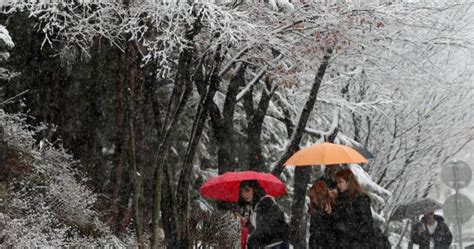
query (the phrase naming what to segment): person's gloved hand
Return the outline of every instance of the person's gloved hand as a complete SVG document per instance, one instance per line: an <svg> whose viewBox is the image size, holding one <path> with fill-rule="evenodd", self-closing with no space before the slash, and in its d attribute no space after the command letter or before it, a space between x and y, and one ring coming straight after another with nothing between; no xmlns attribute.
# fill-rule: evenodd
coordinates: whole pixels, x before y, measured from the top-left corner
<svg viewBox="0 0 474 249"><path fill-rule="evenodd" d="M422 234L425 230L425 228L423 224L422 223L418 223L416 226L417 235L421 235L421 232Z"/></svg>
<svg viewBox="0 0 474 249"><path fill-rule="evenodd" d="M332 208L330 204L328 203L326 203L324 210L326 213L331 214L332 210Z"/></svg>

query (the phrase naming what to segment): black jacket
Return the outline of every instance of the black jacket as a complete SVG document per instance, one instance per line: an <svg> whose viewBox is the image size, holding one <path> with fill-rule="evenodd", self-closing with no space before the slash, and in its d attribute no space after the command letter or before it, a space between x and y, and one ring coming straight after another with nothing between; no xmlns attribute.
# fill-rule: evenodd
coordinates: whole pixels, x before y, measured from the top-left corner
<svg viewBox="0 0 474 249"><path fill-rule="evenodd" d="M310 220L310 232L309 245L309 249L316 249L335 248L337 244L336 237L334 229L334 216L323 211L323 210L316 210L316 214L312 214Z"/></svg>
<svg viewBox="0 0 474 249"><path fill-rule="evenodd" d="M375 227L374 230L375 235L373 240L374 242L374 247L378 249L391 249L392 247L389 240L387 235L385 235L379 227Z"/></svg>
<svg viewBox="0 0 474 249"><path fill-rule="evenodd" d="M434 232L431 236L434 239L435 249L445 249L449 248L449 247L452 242L452 235L446 223L444 223L444 218L440 216L436 215L434 217L438 224ZM426 222L423 218L421 222L425 227L425 231L418 235L416 232L416 227L412 227L411 239L414 244L418 244L420 249L428 249L429 247L430 235L428 230L426 226Z"/></svg>
<svg viewBox="0 0 474 249"><path fill-rule="evenodd" d="M370 249L375 248L374 243L374 239L375 235L372 214L370 207L370 199L366 194L362 193L357 194L353 200L351 201L346 191L338 195L336 199L336 207L334 211L335 221L335 227L337 239L337 248L342 249L350 248L353 249Z"/></svg>
<svg viewBox="0 0 474 249"><path fill-rule="evenodd" d="M249 249L253 249L264 248L264 246L280 241L288 241L289 232L289 226L285 220L284 214L279 207L275 202L273 198L269 197L264 197L256 206L256 228L254 229L249 228L249 231L252 231L248 238L247 247Z"/></svg>

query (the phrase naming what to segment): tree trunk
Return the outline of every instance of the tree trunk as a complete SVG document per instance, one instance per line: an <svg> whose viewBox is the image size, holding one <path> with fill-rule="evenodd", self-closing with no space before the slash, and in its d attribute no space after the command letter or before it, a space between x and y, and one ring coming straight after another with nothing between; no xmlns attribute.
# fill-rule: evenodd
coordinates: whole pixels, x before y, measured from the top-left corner
<svg viewBox="0 0 474 249"><path fill-rule="evenodd" d="M162 183L161 190L161 208L162 220L163 228L165 236L165 243L167 248L177 248L178 229L176 220L177 214L174 196L174 190L172 185L174 180L172 175L170 173L169 163L165 161L163 167ZM154 244L152 248L158 248L158 244ZM156 239L154 242L157 243Z"/></svg>
<svg viewBox="0 0 474 249"><path fill-rule="evenodd" d="M128 91L127 97L128 103L128 119L130 136L129 141L130 146L129 151L130 154L129 159L131 168L130 170L133 187L133 206L135 229L139 248L143 248L143 232L142 213L141 202L143 193L142 192L142 184L140 171L137 165L135 130L134 125L136 113L134 92L136 88L138 70L139 66L136 62L137 58L136 59L137 52L134 48L133 44L129 42L127 45L126 53L125 71L127 75Z"/></svg>
<svg viewBox="0 0 474 249"><path fill-rule="evenodd" d="M328 49L322 60L309 95L296 126L294 129L287 147L285 151L278 161L273 169L272 174L279 176L283 170L283 163L293 154L299 149L299 145L308 120L317 98L318 91L327 68L332 53L332 49ZM310 179L309 170L307 167L298 167L295 169L294 184L294 197L292 207L292 217L290 223L292 230L290 238L296 248L306 248L306 222L303 222L303 213L305 201L306 186Z"/></svg>
<svg viewBox="0 0 474 249"><path fill-rule="evenodd" d="M290 224L291 230L290 239L295 249L306 249L306 234L307 222L305 218L304 210L304 206L306 201L306 197L307 185L310 181L311 172L310 167L296 167L294 175L294 193L292 206L291 211L291 219Z"/></svg>
<svg viewBox="0 0 474 249"><path fill-rule="evenodd" d="M252 93L250 92L244 96L244 103L248 122L247 137L247 143L248 149L247 162L249 169L257 171L262 172L266 171L265 164L262 152L261 137L263 122L272 96L276 88L272 86L269 78L265 78L266 89L262 90L262 94L256 110L253 109L253 100Z"/></svg>
<svg viewBox="0 0 474 249"><path fill-rule="evenodd" d="M218 174L222 174L229 171L233 170L236 164L235 159L231 156L232 154L231 152L233 148L232 139L233 133L233 129L231 130L225 125L223 116L222 116L218 106L217 106L213 100L208 107L209 115L211 118L211 125L213 132L214 137L216 141L218 149L217 153L218 159ZM207 89L202 85L196 85L196 86L200 95L205 95ZM233 113L226 113L227 118L233 117ZM234 109L227 108L227 111Z"/></svg>
<svg viewBox="0 0 474 249"><path fill-rule="evenodd" d="M184 91L180 97L179 102L170 118L169 122L165 122L164 126L168 127L162 132L162 137L155 161L157 162L154 173L154 198L155 198L153 210L153 236L159 234L159 225L157 216L160 214L160 208L166 207L174 210L174 199L168 195L173 195L174 192L166 192L171 190L171 186L167 186L173 183L172 174L169 173L168 165L166 165L166 159L170 146L171 139L176 130L174 128L192 91L192 86L190 80L187 80ZM179 67L183 68L184 72L182 73L189 75L189 71L188 68L191 62L189 58L187 58L192 56L186 56L190 52L184 51L182 57L187 59L183 59ZM165 231L165 235L172 236L165 239L168 241L175 241L177 230L170 231L166 231L166 229L176 229L176 224L166 226L163 224ZM171 215L170 217L163 217L163 222L166 223L175 222L174 218L177 216L171 212L165 212L165 210L161 210L162 216ZM152 237L152 247L156 249L158 241L156 237ZM162 192L166 194L166 196L161 196ZM166 201L168 203L160 203L160 201ZM168 108L169 112L172 108ZM159 202L156 198L160 198Z"/></svg>
<svg viewBox="0 0 474 249"><path fill-rule="evenodd" d="M117 105L115 116L116 118L117 140L117 149L118 155L114 161L114 166L111 175L111 185L113 193L112 196L112 219L115 232L117 234L121 233L121 228L123 213L123 207L129 199L125 200L124 192L128 195L128 191L124 191L129 188L127 183L128 177L126 166L126 152L128 135L126 123L126 104L124 100L126 96L124 89L126 88L123 74L119 74L120 76L116 89ZM125 56L123 54L120 59L123 61Z"/></svg>
<svg viewBox="0 0 474 249"><path fill-rule="evenodd" d="M153 114L153 118L154 126L157 132L157 136L159 137L163 136L160 133L162 126L161 119L160 104L157 92L156 91L156 81L155 74L150 74L154 76L145 77L145 93L147 97L151 102L151 106ZM154 196L158 193L161 193L161 184L154 184L151 191L152 201L151 224L161 224L160 218L159 211L154 210L154 207L158 207L158 210L161 205L161 196ZM157 240L160 235L159 227L155 230L153 226L151 233L151 245L157 245ZM161 170L153 173L159 175L153 175L153 179L161 179L162 177ZM153 148L157 148L158 146L154 144ZM157 69L149 71L153 72Z"/></svg>
<svg viewBox="0 0 474 249"><path fill-rule="evenodd" d="M229 171L233 171L237 170L237 162L236 153L232 153L235 149L236 144L235 141L233 120L235 111L235 106L237 103L237 96L239 88L244 84L245 78L246 64L241 63L236 66L235 70L237 72L229 84L222 113L214 101L210 102L208 107L209 115L211 118L211 125L214 137L216 140L217 145L218 167L218 175ZM235 60L226 66L218 75L220 79L228 69L230 69ZM203 85L198 84L196 86L199 93L201 95L205 94L206 90ZM240 52L238 56L239 57L248 49L245 49Z"/></svg>
<svg viewBox="0 0 474 249"><path fill-rule="evenodd" d="M189 191L192 169L192 162L203 131L208 112L208 108L212 102L220 82L220 78L218 75L222 59L220 48L218 46L214 60L215 64L211 74L207 89L206 94L202 95L194 121L192 132L183 164L183 168L180 175L176 195L178 226L178 241L177 248L189 248L191 245L189 230Z"/></svg>
<svg viewBox="0 0 474 249"><path fill-rule="evenodd" d="M301 114L295 129L285 150L277 162L276 162L272 171L272 174L279 176L283 170L284 162L293 154L294 154L299 146L301 139L312 110L316 101L320 85L324 76L329 63L329 59L331 58L333 49L328 47L319 67L311 90L307 100Z"/></svg>
<svg viewBox="0 0 474 249"><path fill-rule="evenodd" d="M170 172L169 166L165 164L167 155L170 147L170 140L176 130L175 127L177 122L192 91L192 74L191 69L194 52L192 49L194 46L194 38L199 32L201 28L200 17L199 15L186 35L186 39L188 42L188 49L184 49L180 56L177 68L178 68L175 80L175 86L172 94L169 100L162 131L161 132L161 143L158 150L156 159L155 160L156 164L154 172L154 193L153 222L152 247L157 249L158 245L157 236L159 233L159 217L161 207L163 227L165 232L166 242L169 248L175 248L177 236L177 226L174 194L172 185L174 181L173 176ZM181 93L178 100L174 97ZM184 90L179 86L184 85Z"/></svg>
<svg viewBox="0 0 474 249"><path fill-rule="evenodd" d="M239 145L237 141L235 132L234 127L234 121L235 107L237 103L237 95L239 90L245 83L245 74L247 67L247 63L239 63L234 67L235 74L232 78L229 84L223 108L222 115L222 127L225 131L224 134L227 134L227 139L224 140L224 150L227 150L227 154L222 157L228 157L229 165L225 169L221 169L221 172L225 172L231 170L236 171L238 166L239 166L237 162L239 154L230 152L231 148L236 149ZM233 154L234 158L231 162L230 155Z"/></svg>

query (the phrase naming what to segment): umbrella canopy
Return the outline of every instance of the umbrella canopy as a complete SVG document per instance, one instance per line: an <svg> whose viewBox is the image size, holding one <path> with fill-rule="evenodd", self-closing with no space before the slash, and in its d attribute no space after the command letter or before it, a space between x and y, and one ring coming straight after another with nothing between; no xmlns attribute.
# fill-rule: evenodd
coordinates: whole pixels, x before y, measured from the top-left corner
<svg viewBox="0 0 474 249"><path fill-rule="evenodd" d="M324 142L325 143L316 144L303 149L297 152L290 157L285 163L285 165L301 166L316 165L331 165L335 164L356 163L367 163L368 161L359 153L355 150L347 146L336 144Z"/></svg>
<svg viewBox="0 0 474 249"><path fill-rule="evenodd" d="M390 220L400 220L402 219L416 217L442 208L442 204L433 199L429 198L426 198L408 203L401 204L397 206L394 212L390 218Z"/></svg>
<svg viewBox="0 0 474 249"><path fill-rule="evenodd" d="M358 145L354 144L350 146L364 157L364 158L369 159L373 159L376 157L368 149L361 145Z"/></svg>
<svg viewBox="0 0 474 249"><path fill-rule="evenodd" d="M256 180L267 194L276 197L283 195L287 193L284 183L272 174L250 171L243 171L239 172L228 172L210 179L205 182L200 188L200 192L204 197L231 202L237 202L239 197L240 183L246 180Z"/></svg>

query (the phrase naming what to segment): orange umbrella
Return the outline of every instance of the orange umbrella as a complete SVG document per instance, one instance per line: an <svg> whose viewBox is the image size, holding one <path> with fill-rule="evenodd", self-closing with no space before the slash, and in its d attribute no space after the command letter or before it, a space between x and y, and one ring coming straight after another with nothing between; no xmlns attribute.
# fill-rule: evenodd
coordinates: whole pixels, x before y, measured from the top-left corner
<svg viewBox="0 0 474 249"><path fill-rule="evenodd" d="M300 150L294 154L286 161L284 165L302 166L317 165L346 164L344 163L367 163L368 161L359 153L355 150L347 146L325 142L320 144L316 144Z"/></svg>

